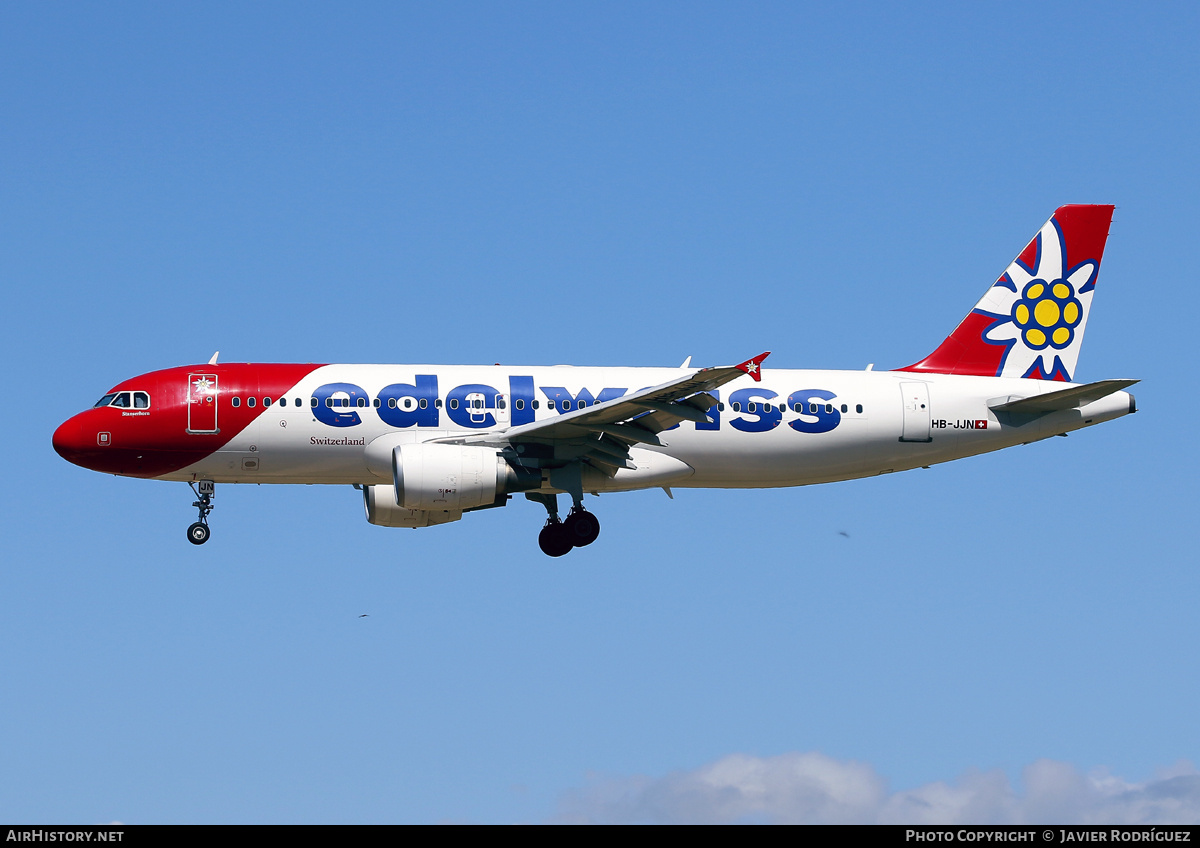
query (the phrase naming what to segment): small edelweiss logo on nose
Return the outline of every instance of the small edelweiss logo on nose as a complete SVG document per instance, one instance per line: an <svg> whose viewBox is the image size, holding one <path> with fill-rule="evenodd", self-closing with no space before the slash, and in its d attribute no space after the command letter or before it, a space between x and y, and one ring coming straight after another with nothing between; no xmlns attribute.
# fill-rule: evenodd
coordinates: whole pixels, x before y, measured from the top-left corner
<svg viewBox="0 0 1200 848"><path fill-rule="evenodd" d="M1011 314L1015 325L1020 329L1025 345L1034 350L1041 350L1049 346L1060 350L1070 345L1083 315L1082 305L1075 296L1075 292L1069 281L1060 278L1049 283L1041 279L1034 279L1025 286L1021 298L1016 301Z"/></svg>

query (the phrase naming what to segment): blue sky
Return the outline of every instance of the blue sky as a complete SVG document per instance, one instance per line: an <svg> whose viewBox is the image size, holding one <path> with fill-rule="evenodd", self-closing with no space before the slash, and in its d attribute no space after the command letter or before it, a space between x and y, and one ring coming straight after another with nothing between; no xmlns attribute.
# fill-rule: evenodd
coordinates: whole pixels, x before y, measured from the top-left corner
<svg viewBox="0 0 1200 848"><path fill-rule="evenodd" d="M1196 509L1191 255L1197 226L1197 10L1190 4L604 4L8 4L0 13L0 250L5 298L2 369L11 395L0 551L0 820L82 822L751 821L755 820L1200 820ZM1139 415L1048 442L906 474L806 489L604 496L591 505L605 527L599 543L552 561L535 548L541 509L522 500L428 532L369 527L349 487L219 487L212 542L198 550L184 540L192 496L182 485L106 477L65 464L49 446L54 427L127 376L222 355L224 361L411 362L626 365L729 364L770 348L776 368L899 368L932 351L1057 206L1070 201L1117 204L1078 378L1138 377ZM739 804L714 807L708 794L732 787Z"/></svg>

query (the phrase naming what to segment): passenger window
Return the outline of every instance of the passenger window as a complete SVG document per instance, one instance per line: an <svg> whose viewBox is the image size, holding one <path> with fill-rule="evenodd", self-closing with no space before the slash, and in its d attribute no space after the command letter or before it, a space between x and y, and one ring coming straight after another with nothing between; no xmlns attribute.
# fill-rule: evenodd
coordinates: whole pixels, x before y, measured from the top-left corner
<svg viewBox="0 0 1200 848"><path fill-rule="evenodd" d="M458 399L451 399L449 404L451 409L458 409Z"/></svg>
<svg viewBox="0 0 1200 848"><path fill-rule="evenodd" d="M765 412L769 413L772 412L772 404L770 403L764 403L763 407Z"/></svg>
<svg viewBox="0 0 1200 848"><path fill-rule="evenodd" d="M249 397L247 400L247 406L251 408L255 407L256 403L256 397Z"/></svg>
<svg viewBox="0 0 1200 848"><path fill-rule="evenodd" d="M858 404L857 406L856 404L856 412L861 414L863 412L863 408L862 404Z"/></svg>
<svg viewBox="0 0 1200 848"><path fill-rule="evenodd" d="M757 412L757 402L748 402L746 406L746 411L753 414Z"/></svg>
<svg viewBox="0 0 1200 848"><path fill-rule="evenodd" d="M846 404L842 404L839 410L843 413L847 413L848 411L848 407Z"/></svg>
<svg viewBox="0 0 1200 848"><path fill-rule="evenodd" d="M331 397L326 398L326 407L331 409L334 405L334 399ZM315 400L314 403L315 406Z"/></svg>
<svg viewBox="0 0 1200 848"><path fill-rule="evenodd" d="M439 399L435 399L434 406L438 409L442 408L442 402L440 398Z"/></svg>
<svg viewBox="0 0 1200 848"><path fill-rule="evenodd" d="M361 397L357 399L357 406L360 408L365 408L367 405L367 401L365 397Z"/></svg>
<svg viewBox="0 0 1200 848"><path fill-rule="evenodd" d="M287 401L286 397L281 397L279 401L279 405L285 407L287 406Z"/></svg>
<svg viewBox="0 0 1200 848"><path fill-rule="evenodd" d="M376 397L373 402L373 406L377 409L381 407L381 399L377 397Z"/></svg>
<svg viewBox="0 0 1200 848"><path fill-rule="evenodd" d="M577 409L583 409L586 405L586 401L584 400L580 400L578 401L577 402Z"/></svg>
<svg viewBox="0 0 1200 848"><path fill-rule="evenodd" d="M532 400L532 406L534 410L536 410L540 408L540 401L536 400Z"/></svg>
<svg viewBox="0 0 1200 848"><path fill-rule="evenodd" d="M817 404L810 402L809 406L809 410L810 414L816 414L817 410Z"/></svg>
<svg viewBox="0 0 1200 848"><path fill-rule="evenodd" d="M741 407L740 402L733 402L731 406L733 412L741 412Z"/></svg>
<svg viewBox="0 0 1200 848"><path fill-rule="evenodd" d="M507 408L507 402L503 399L498 398L496 404L497 402L497 408L502 410Z"/></svg>
<svg viewBox="0 0 1200 848"><path fill-rule="evenodd" d="M314 408L318 406L318 400L316 397L312 397L311 399L310 397L310 406Z"/></svg>
<svg viewBox="0 0 1200 848"><path fill-rule="evenodd" d="M833 409L833 408L832 404L826 404L825 407L825 411L827 414L832 413Z"/></svg>
<svg viewBox="0 0 1200 848"><path fill-rule="evenodd" d="M150 400L149 395L145 392L138 391L133 393L134 407L138 409L148 409L150 405Z"/></svg>
<svg viewBox="0 0 1200 848"><path fill-rule="evenodd" d="M718 405L718 409L719 411L723 411L725 410L725 406L724 402L719 402Z"/></svg>
<svg viewBox="0 0 1200 848"><path fill-rule="evenodd" d="M428 408L428 400L425 398L421 398L418 405L420 409L424 409Z"/></svg>
<svg viewBox="0 0 1200 848"><path fill-rule="evenodd" d="M396 408L397 404L396 398L392 397L394 398L389 398L388 403L389 408L394 409Z"/></svg>
<svg viewBox="0 0 1200 848"><path fill-rule="evenodd" d="M547 404L547 408L553 411L556 407L555 401L553 400L548 400Z"/></svg>
<svg viewBox="0 0 1200 848"><path fill-rule="evenodd" d="M272 403L272 399L269 397L264 397L262 400L262 404L264 408L269 408Z"/></svg>
<svg viewBox="0 0 1200 848"><path fill-rule="evenodd" d="M514 406L516 410L524 410L524 399L518 399L514 401Z"/></svg>
<svg viewBox="0 0 1200 848"><path fill-rule="evenodd" d="M232 406L235 408L240 407L241 401L240 397L232 397Z"/></svg>

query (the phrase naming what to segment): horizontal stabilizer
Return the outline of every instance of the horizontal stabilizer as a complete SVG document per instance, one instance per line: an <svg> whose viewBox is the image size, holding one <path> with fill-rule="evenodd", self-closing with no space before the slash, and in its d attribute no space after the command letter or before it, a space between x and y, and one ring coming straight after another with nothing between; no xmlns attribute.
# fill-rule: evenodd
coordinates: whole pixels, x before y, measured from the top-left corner
<svg viewBox="0 0 1200 848"><path fill-rule="evenodd" d="M1027 414L1043 414L1056 411L1078 408L1114 393L1125 389L1140 381L1127 379L1101 381L1024 398L1005 397L989 401L989 408L996 412Z"/></svg>

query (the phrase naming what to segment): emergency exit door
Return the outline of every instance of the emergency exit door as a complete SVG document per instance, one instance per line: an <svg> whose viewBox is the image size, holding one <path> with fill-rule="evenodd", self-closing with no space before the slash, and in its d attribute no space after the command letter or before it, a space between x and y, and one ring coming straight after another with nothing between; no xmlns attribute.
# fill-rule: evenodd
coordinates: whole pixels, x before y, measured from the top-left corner
<svg viewBox="0 0 1200 848"><path fill-rule="evenodd" d="M911 442L931 442L931 413L929 403L928 384L923 382L908 382L900 384L903 402L903 423L900 441Z"/></svg>

